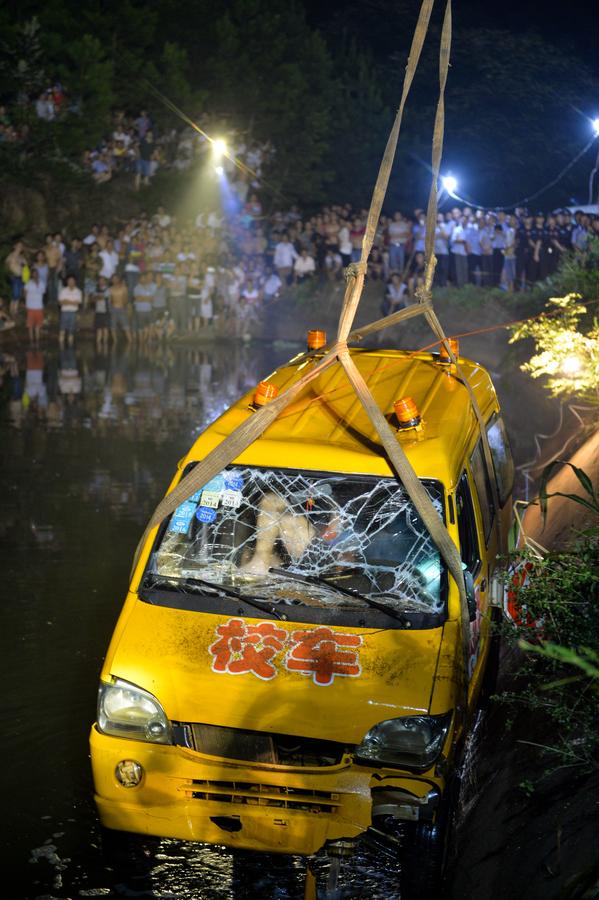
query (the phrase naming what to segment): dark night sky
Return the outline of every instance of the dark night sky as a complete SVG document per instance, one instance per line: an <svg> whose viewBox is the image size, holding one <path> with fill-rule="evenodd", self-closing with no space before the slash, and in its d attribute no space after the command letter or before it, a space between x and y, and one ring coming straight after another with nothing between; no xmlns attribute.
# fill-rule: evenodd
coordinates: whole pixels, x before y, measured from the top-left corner
<svg viewBox="0 0 599 900"><path fill-rule="evenodd" d="M502 0L492 3L487 0L454 0L453 5L454 28L469 27L500 28L516 33L533 30L560 47L566 43L590 65L599 68L597 49L597 27L599 23L599 14L596 3L591 0L573 0L558 2L539 0ZM310 20L315 24L321 25L330 20L335 11L341 14L348 8L360 12L365 18L383 14L390 6L404 8L410 17L411 25L415 21L421 0L343 0L304 0ZM444 3L439 1L438 6L443 9Z"/></svg>

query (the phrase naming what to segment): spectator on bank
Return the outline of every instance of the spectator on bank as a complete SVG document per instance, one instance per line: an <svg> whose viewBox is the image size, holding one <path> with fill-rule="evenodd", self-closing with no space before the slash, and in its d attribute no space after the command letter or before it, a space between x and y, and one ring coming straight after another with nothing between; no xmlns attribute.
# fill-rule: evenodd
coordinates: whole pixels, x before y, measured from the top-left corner
<svg viewBox="0 0 599 900"><path fill-rule="evenodd" d="M403 272L405 267L406 247L410 238L410 225L404 217L401 212L397 211L393 214L393 219L388 223L386 231L388 244L388 259L389 269L393 272Z"/></svg>
<svg viewBox="0 0 599 900"><path fill-rule="evenodd" d="M5 264L9 275L11 290L10 315L13 319L17 319L19 304L23 295L24 280L23 279L25 267L27 266L27 260L23 241L17 240L13 245L12 249L5 259Z"/></svg>
<svg viewBox="0 0 599 900"><path fill-rule="evenodd" d="M90 297L90 301L94 307L94 326L96 349L107 351L110 331L110 291L109 282L105 277L101 276L97 280L97 285Z"/></svg>
<svg viewBox="0 0 599 900"><path fill-rule="evenodd" d="M148 130L139 140L138 149L137 167L134 185L137 191L143 183L144 186L148 186L154 173L154 168L152 165L155 149L156 149L152 131Z"/></svg>
<svg viewBox="0 0 599 900"><path fill-rule="evenodd" d="M315 261L313 257L308 254L308 250L304 247L301 251L300 255L295 258L294 265L294 277L296 283L301 283L312 278L314 276L316 269Z"/></svg>
<svg viewBox="0 0 599 900"><path fill-rule="evenodd" d="M78 313L82 305L82 292L77 286L75 277L71 274L67 279L66 285L61 289L58 299L60 310L59 342L62 349L64 345L66 335L69 347L73 345L77 326L77 319Z"/></svg>
<svg viewBox="0 0 599 900"><path fill-rule="evenodd" d="M151 335L153 320L152 309L153 311L153 300L155 292L155 286L150 272L143 272L134 290L135 332L138 339L141 343L147 342Z"/></svg>
<svg viewBox="0 0 599 900"><path fill-rule="evenodd" d="M393 272L387 284L385 293L381 307L382 316L388 315L406 306L406 296L407 286L402 280L401 275L397 272Z"/></svg>
<svg viewBox="0 0 599 900"><path fill-rule="evenodd" d="M119 263L119 256L114 247L114 242L108 239L105 246L98 254L101 262L101 266L99 274L109 282L110 280L117 270Z"/></svg>
<svg viewBox="0 0 599 900"><path fill-rule="evenodd" d="M466 240L465 228L462 220L457 220L453 227L450 240L450 248L455 274L456 286L461 288L468 282L468 264Z"/></svg>
<svg viewBox="0 0 599 900"><path fill-rule="evenodd" d="M410 265L407 284L408 290L408 296L413 299L416 295L417 289L424 284L425 266L425 257L424 252L418 251L414 253L414 257Z"/></svg>
<svg viewBox="0 0 599 900"><path fill-rule="evenodd" d="M276 244L273 257L274 265L278 272L279 276L284 284L291 284L293 266L298 257L298 253L289 239L289 235L286 231L282 236L281 240Z"/></svg>
<svg viewBox="0 0 599 900"><path fill-rule="evenodd" d="M175 332L179 335L183 335L187 332L188 324L187 291L188 279L183 264L179 262L175 266L174 272L171 277L169 287L171 312L175 327Z"/></svg>
<svg viewBox="0 0 599 900"><path fill-rule="evenodd" d="M110 313L110 325L113 341L116 344L118 337L119 328L124 332L127 342L130 343L132 339L131 330L129 320L129 294L127 286L118 274L114 274L111 279L109 295Z"/></svg>
<svg viewBox="0 0 599 900"><path fill-rule="evenodd" d="M273 271L271 267L267 267L265 275L265 280L263 286L263 294L264 302L267 303L273 302L279 298L282 285L281 279L277 273Z"/></svg>
<svg viewBox="0 0 599 900"><path fill-rule="evenodd" d="M47 290L49 269L46 256L44 250L39 250L35 256L34 266L37 271L40 283L43 285L43 293L46 294Z"/></svg>
<svg viewBox="0 0 599 900"><path fill-rule="evenodd" d="M73 238L70 242L69 246L64 255L64 270L66 278L73 276L79 289L83 287L83 273L84 257L81 240L78 238Z"/></svg>
<svg viewBox="0 0 599 900"><path fill-rule="evenodd" d="M25 294L26 322L29 335L29 342L35 345L39 345L41 330L44 319L43 302L45 290L45 285L41 282L37 269L33 268L29 279L24 287Z"/></svg>
<svg viewBox="0 0 599 900"><path fill-rule="evenodd" d="M437 215L437 223L435 231L434 253L437 259L437 265L435 271L435 284L440 287L446 287L449 274L449 232L447 228L443 214L441 213Z"/></svg>

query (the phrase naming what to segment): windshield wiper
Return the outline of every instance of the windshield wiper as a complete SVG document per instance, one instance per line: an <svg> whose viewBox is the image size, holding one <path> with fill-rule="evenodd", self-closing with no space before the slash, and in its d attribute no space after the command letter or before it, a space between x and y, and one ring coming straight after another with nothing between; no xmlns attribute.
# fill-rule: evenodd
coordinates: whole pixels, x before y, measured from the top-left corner
<svg viewBox="0 0 599 900"><path fill-rule="evenodd" d="M231 597L262 612L268 612L277 619L282 619L281 615L266 597L255 597L249 598L235 589L211 582L211 581L199 578L188 579L182 579L175 576L168 576L149 574L144 577L144 587L149 588L161 587L161 582L166 582L169 587L180 585L183 592L193 589L195 585L211 590L218 595ZM146 583L149 577L153 578L151 584Z"/></svg>
<svg viewBox="0 0 599 900"><path fill-rule="evenodd" d="M310 576L297 573L285 568L270 567L268 572L283 576L296 581L327 587L347 596L360 600L370 607L376 609L385 613L398 621L405 627L409 625L408 620L398 611L374 600L366 595L362 594L356 590L343 587L330 581L331 578L338 577L338 574L332 575Z"/></svg>

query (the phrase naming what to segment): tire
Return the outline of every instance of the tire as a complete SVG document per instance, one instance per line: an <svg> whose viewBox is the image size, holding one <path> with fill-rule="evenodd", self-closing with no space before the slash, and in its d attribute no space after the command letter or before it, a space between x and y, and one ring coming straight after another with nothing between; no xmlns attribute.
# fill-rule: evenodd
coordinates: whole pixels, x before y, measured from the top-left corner
<svg viewBox="0 0 599 900"><path fill-rule="evenodd" d="M459 787L457 781L448 785L445 794L441 800L434 823L426 822L407 823L403 826L402 847L400 853L401 870L400 875L401 895L403 900L437 900L444 896L443 885L453 825L455 801Z"/></svg>

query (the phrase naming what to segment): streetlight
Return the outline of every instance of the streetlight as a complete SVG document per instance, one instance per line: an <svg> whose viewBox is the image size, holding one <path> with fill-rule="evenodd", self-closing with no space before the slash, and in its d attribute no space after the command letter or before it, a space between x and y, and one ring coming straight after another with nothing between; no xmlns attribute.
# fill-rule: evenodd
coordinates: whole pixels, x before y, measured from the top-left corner
<svg viewBox="0 0 599 900"><path fill-rule="evenodd" d="M226 154L227 150L227 146L224 139L215 139L212 143L212 147L215 159L219 159Z"/></svg>
<svg viewBox="0 0 599 900"><path fill-rule="evenodd" d="M454 196L458 186L458 182L456 178L452 175L448 174L448 175L441 177L442 185L445 190L450 196Z"/></svg>

